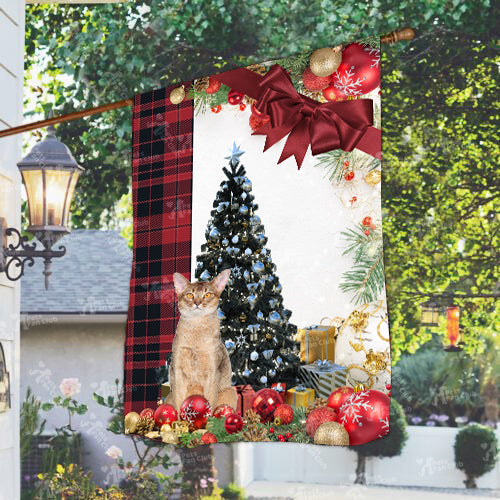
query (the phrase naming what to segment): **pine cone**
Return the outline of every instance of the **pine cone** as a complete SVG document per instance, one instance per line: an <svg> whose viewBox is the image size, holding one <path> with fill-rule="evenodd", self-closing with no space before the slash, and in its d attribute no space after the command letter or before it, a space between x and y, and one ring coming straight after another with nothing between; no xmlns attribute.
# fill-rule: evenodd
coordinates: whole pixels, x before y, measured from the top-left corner
<svg viewBox="0 0 500 500"><path fill-rule="evenodd" d="M254 424L246 427L245 433L243 431L242 437L247 441L256 442L269 441L268 432L267 428L263 427Z"/></svg>
<svg viewBox="0 0 500 500"><path fill-rule="evenodd" d="M149 432L153 430L155 426L155 421L152 419L145 417L140 417L140 418L137 424L136 430L136 434L145 435Z"/></svg>
<svg viewBox="0 0 500 500"><path fill-rule="evenodd" d="M244 422L247 424L260 424L261 422L260 416L254 410L250 409L245 411L244 418Z"/></svg>
<svg viewBox="0 0 500 500"><path fill-rule="evenodd" d="M310 403L306 410L306 414L307 416L315 409L319 407L323 407L326 406L327 400L323 398L319 397L321 398L317 398L311 403Z"/></svg>
<svg viewBox="0 0 500 500"><path fill-rule="evenodd" d="M200 438L193 438L189 443L189 447L193 447L198 446L202 444L204 444L201 440Z"/></svg>
<svg viewBox="0 0 500 500"><path fill-rule="evenodd" d="M251 64L253 65L247 66L247 69L251 71L260 75L263 75L267 73L267 69L265 66L258 64Z"/></svg>
<svg viewBox="0 0 500 500"><path fill-rule="evenodd" d="M208 88L209 84L209 77L204 77L197 79L194 84L194 89L199 92L203 92L204 91Z"/></svg>

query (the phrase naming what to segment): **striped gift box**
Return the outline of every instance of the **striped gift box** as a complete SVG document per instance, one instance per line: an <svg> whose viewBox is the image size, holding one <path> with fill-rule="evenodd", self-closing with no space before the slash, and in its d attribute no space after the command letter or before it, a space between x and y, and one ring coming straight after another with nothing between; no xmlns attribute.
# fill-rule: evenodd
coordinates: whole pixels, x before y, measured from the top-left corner
<svg viewBox="0 0 500 500"><path fill-rule="evenodd" d="M339 387L346 386L347 368L337 364L329 362L328 360L320 360L312 364L299 366L299 378L306 386L314 389L317 397L328 398L332 391Z"/></svg>

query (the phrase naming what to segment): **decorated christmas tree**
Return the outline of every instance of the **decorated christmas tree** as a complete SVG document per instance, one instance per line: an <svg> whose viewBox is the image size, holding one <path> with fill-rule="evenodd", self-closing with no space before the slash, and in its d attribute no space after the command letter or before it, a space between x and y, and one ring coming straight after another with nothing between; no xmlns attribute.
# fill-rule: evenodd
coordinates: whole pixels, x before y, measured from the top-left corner
<svg viewBox="0 0 500 500"><path fill-rule="evenodd" d="M203 281L211 280L224 269L231 269L230 279L220 299L218 312L221 323L221 335L230 356L233 373L233 384L249 384L256 388L268 386L273 382L295 383L299 361L297 347L293 337L297 329L289 320L292 313L283 306L282 287L276 274L276 265L272 262L270 249L266 248L267 239L260 219L256 212L258 208L252 194L252 184L239 160L243 153L234 143L230 156L226 157L230 164L222 169L227 177L220 185L206 230L206 243L202 245L202 252L197 258L196 278Z"/></svg>

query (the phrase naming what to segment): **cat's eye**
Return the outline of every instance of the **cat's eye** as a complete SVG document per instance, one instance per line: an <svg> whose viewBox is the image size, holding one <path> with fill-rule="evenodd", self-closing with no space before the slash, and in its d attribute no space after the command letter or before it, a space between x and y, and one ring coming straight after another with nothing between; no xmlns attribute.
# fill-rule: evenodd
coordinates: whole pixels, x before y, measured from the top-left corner
<svg viewBox="0 0 500 500"><path fill-rule="evenodd" d="M189 293L187 295L186 293L186 297L189 299L192 299L194 297L193 293Z"/></svg>
<svg viewBox="0 0 500 500"><path fill-rule="evenodd" d="M210 292L206 292L208 293L205 293L204 297L207 298L211 297L213 294Z"/></svg>

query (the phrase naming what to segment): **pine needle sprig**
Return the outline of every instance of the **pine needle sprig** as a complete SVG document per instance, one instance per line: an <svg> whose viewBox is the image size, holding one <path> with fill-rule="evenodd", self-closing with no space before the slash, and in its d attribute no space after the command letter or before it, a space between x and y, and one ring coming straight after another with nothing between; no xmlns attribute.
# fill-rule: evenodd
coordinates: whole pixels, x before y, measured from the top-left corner
<svg viewBox="0 0 500 500"><path fill-rule="evenodd" d="M308 67L310 58L312 51L308 51L301 53L281 59L275 61L276 64L278 64L289 73L292 83L296 86L300 83L304 70Z"/></svg>
<svg viewBox="0 0 500 500"><path fill-rule="evenodd" d="M356 42L356 43L360 44L364 46L369 46L373 48L380 49L380 36L378 36L372 35L374 36L369 36L362 39Z"/></svg>
<svg viewBox="0 0 500 500"><path fill-rule="evenodd" d="M204 90L200 91L195 89L194 85L190 87L188 94L188 98L194 99L194 107L196 115L203 114L212 108L217 106L222 105L227 103L227 98L230 88L222 84L220 88L217 92L213 94L209 94Z"/></svg>
<svg viewBox="0 0 500 500"><path fill-rule="evenodd" d="M383 256L382 234L380 226L371 231L369 235L364 235L365 228L362 224L358 224L355 228L351 228L341 233L347 242L346 248L342 255L352 254L354 262L353 268L343 273L342 278L343 281L339 285L340 290L346 293L354 293L353 300L356 304L371 302L377 300L384 287L385 283Z"/></svg>

